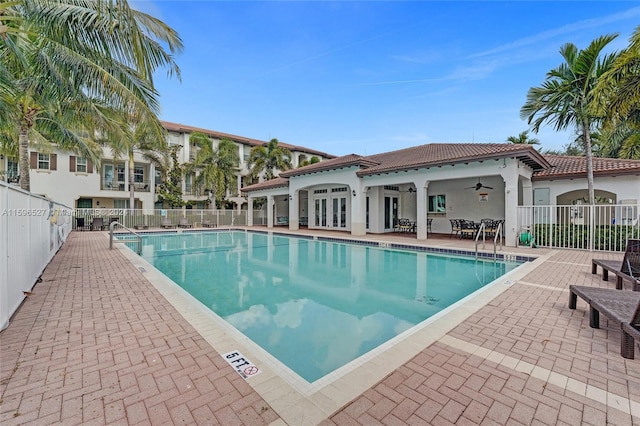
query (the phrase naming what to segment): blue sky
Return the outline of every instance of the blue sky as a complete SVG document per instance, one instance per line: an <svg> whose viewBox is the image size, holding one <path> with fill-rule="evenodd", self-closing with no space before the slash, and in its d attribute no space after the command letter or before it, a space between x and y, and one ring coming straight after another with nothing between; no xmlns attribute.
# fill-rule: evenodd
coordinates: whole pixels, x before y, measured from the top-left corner
<svg viewBox="0 0 640 426"><path fill-rule="evenodd" d="M368 155L426 143L443 142L501 142L529 128L518 114L530 87L543 83L546 72L563 62L558 49L568 41L583 49L598 36L619 32L609 50L626 48L630 34L640 23L640 3L633 1L514 1L389 1L137 1L130 4L161 19L179 32L186 48L176 59L182 71L182 81L165 78L165 73L158 74L155 83L161 94L161 119L262 140L274 139L338 155L353 153ZM560 149L573 138L573 131L558 133L547 127L534 136L541 140L543 149Z"/></svg>

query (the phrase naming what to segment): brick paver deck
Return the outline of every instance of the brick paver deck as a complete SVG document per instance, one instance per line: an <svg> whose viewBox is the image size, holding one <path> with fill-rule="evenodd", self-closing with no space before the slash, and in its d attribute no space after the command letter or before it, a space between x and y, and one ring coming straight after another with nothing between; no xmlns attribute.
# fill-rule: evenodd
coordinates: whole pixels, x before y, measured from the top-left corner
<svg viewBox="0 0 640 426"><path fill-rule="evenodd" d="M23 424L189 424L258 425L271 423L279 417L260 396L237 374L128 261L118 250L109 250L108 241L102 233L73 232L44 272L42 278L10 324L0 335L0 423L4 426Z"/></svg>
<svg viewBox="0 0 640 426"><path fill-rule="evenodd" d="M0 334L0 425L27 424L254 424L284 423L283 418L250 384L237 375L203 338L118 250L110 251L103 233L74 232L47 268L39 283L5 331ZM640 424L640 360L624 360L620 355L620 331L610 326L602 316L600 329L590 329L586 305L579 300L577 311L567 309L569 283L614 287L589 273L592 253L580 251L537 251L548 256L545 261L416 356L321 422L325 425L428 424L520 425ZM617 254L598 253L598 257L620 258ZM441 240L441 245L462 244L453 240Z"/></svg>

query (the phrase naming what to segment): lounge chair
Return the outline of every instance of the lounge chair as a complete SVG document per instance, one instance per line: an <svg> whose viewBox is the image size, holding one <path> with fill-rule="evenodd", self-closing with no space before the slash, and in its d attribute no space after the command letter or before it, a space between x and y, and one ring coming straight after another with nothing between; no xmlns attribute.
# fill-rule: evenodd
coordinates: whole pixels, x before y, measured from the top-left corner
<svg viewBox="0 0 640 426"><path fill-rule="evenodd" d="M636 239L628 239L626 249L622 262L613 260L597 259L592 259L592 274L596 274L598 265L602 268L602 280L608 281L608 273L611 272L616 275L616 289L623 289L623 279L631 282L635 291L640 290L640 240Z"/></svg>
<svg viewBox="0 0 640 426"><path fill-rule="evenodd" d="M81 217L78 217L75 219L76 223L76 230L86 230L85 219Z"/></svg>
<svg viewBox="0 0 640 426"><path fill-rule="evenodd" d="M164 217L161 220L161 228L175 228L176 226L172 224L172 223L168 218Z"/></svg>
<svg viewBox="0 0 640 426"><path fill-rule="evenodd" d="M99 217L96 217L92 219L91 228L93 230L103 230L104 228L105 227L103 218Z"/></svg>
<svg viewBox="0 0 640 426"><path fill-rule="evenodd" d="M186 217L182 217L179 222L178 227L183 228L191 228L194 226L190 223L189 223L187 218Z"/></svg>
<svg viewBox="0 0 640 426"><path fill-rule="evenodd" d="M217 227L217 225L216 224L212 222L210 218L204 218L202 222L202 227L207 227L205 228L213 227Z"/></svg>
<svg viewBox="0 0 640 426"><path fill-rule="evenodd" d="M584 286L570 285L569 309L576 309L578 296L589 304L589 313L590 327L599 329L599 315L603 313L609 320L609 324L621 329L621 356L630 359L634 359L634 340L640 341L640 292L622 291L616 289Z"/></svg>

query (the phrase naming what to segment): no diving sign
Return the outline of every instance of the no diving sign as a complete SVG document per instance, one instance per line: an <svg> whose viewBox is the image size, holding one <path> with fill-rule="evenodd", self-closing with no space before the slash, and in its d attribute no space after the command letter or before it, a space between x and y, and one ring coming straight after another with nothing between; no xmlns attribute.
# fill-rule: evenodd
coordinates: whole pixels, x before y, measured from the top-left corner
<svg viewBox="0 0 640 426"><path fill-rule="evenodd" d="M232 366L237 373L245 379L259 374L261 370L239 352L237 351L233 351L222 355L225 360Z"/></svg>

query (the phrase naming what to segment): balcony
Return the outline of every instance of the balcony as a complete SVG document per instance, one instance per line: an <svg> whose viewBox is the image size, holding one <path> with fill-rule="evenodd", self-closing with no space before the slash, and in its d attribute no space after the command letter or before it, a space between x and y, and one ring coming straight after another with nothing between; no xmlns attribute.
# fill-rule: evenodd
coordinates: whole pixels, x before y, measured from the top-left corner
<svg viewBox="0 0 640 426"><path fill-rule="evenodd" d="M101 190L114 191L129 191L124 182L111 179L101 179ZM144 181L140 182L133 182L135 192L151 192L151 185L150 181Z"/></svg>

